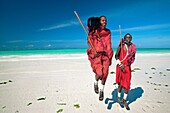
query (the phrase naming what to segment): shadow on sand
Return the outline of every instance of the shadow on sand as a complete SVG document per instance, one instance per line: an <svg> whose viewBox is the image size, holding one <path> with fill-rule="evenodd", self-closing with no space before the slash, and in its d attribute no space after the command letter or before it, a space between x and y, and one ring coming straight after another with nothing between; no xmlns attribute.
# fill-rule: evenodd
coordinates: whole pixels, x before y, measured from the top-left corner
<svg viewBox="0 0 170 113"><path fill-rule="evenodd" d="M139 98L143 96L141 95L145 92L144 91L141 87L136 87L138 88L131 89L128 93L127 101L129 105L133 102L137 100ZM106 98L105 100L105 104L108 104L107 109L110 110L111 109L113 104L116 103L117 103L118 99L117 101L117 97L118 93L117 88L113 90L115 91L112 92L112 98ZM123 97L124 91L124 89L121 94L121 99Z"/></svg>

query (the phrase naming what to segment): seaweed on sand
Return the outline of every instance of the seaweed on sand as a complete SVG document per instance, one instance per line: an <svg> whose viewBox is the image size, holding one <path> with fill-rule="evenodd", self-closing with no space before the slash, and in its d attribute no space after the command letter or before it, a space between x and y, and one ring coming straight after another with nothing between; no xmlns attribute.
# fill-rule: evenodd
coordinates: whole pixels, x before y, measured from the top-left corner
<svg viewBox="0 0 170 113"><path fill-rule="evenodd" d="M113 71L111 72L109 73L111 74L115 74L115 72Z"/></svg>
<svg viewBox="0 0 170 113"><path fill-rule="evenodd" d="M166 71L170 71L170 69L166 69Z"/></svg>
<svg viewBox="0 0 170 113"><path fill-rule="evenodd" d="M45 98L47 97L42 97L37 99L38 101L43 100L47 99Z"/></svg>
<svg viewBox="0 0 170 113"><path fill-rule="evenodd" d="M66 103L56 103L59 105L66 105Z"/></svg>
<svg viewBox="0 0 170 113"><path fill-rule="evenodd" d="M135 70L131 70L131 72L135 72Z"/></svg>
<svg viewBox="0 0 170 113"><path fill-rule="evenodd" d="M116 85L116 83L113 83L113 85Z"/></svg>
<svg viewBox="0 0 170 113"><path fill-rule="evenodd" d="M151 69L155 70L157 69L153 67Z"/></svg>
<svg viewBox="0 0 170 113"><path fill-rule="evenodd" d="M32 104L32 103L31 102L26 105L29 106Z"/></svg>
<svg viewBox="0 0 170 113"><path fill-rule="evenodd" d="M80 105L78 104L74 104L75 109L76 108L80 108Z"/></svg>
<svg viewBox="0 0 170 113"><path fill-rule="evenodd" d="M55 112L57 113L61 113L63 110L64 109L59 109Z"/></svg>
<svg viewBox="0 0 170 113"><path fill-rule="evenodd" d="M132 70L142 70L139 68L135 68Z"/></svg>

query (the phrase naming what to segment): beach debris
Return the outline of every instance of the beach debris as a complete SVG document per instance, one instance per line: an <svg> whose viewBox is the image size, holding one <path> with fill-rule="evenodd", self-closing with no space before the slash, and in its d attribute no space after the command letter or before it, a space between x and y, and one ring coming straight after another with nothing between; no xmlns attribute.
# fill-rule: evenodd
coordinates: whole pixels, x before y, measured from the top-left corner
<svg viewBox="0 0 170 113"><path fill-rule="evenodd" d="M116 83L113 83L113 85L116 85Z"/></svg>
<svg viewBox="0 0 170 113"><path fill-rule="evenodd" d="M26 105L29 106L32 104L32 103L31 102Z"/></svg>
<svg viewBox="0 0 170 113"><path fill-rule="evenodd" d="M76 108L80 108L80 105L78 104L74 104L75 109Z"/></svg>
<svg viewBox="0 0 170 113"><path fill-rule="evenodd" d="M153 83L153 85L158 85L155 83Z"/></svg>
<svg viewBox="0 0 170 113"><path fill-rule="evenodd" d="M161 90L158 88L154 88L154 90Z"/></svg>
<svg viewBox="0 0 170 113"><path fill-rule="evenodd" d="M10 82L12 82L12 80L7 81Z"/></svg>
<svg viewBox="0 0 170 113"><path fill-rule="evenodd" d="M146 71L145 74L148 74Z"/></svg>
<svg viewBox="0 0 170 113"><path fill-rule="evenodd" d="M161 84L156 84L159 86L161 86Z"/></svg>
<svg viewBox="0 0 170 113"><path fill-rule="evenodd" d="M61 113L63 110L64 109L59 109L55 112L57 113Z"/></svg>
<svg viewBox="0 0 170 113"><path fill-rule="evenodd" d="M151 79L153 77L148 77Z"/></svg>
<svg viewBox="0 0 170 113"><path fill-rule="evenodd" d="M149 83L157 86L161 86L161 84L151 83Z"/></svg>
<svg viewBox="0 0 170 113"><path fill-rule="evenodd" d="M149 81L146 82L149 83Z"/></svg>
<svg viewBox="0 0 170 113"><path fill-rule="evenodd" d="M167 87L168 87L168 85L164 85Z"/></svg>
<svg viewBox="0 0 170 113"><path fill-rule="evenodd" d="M111 74L115 74L115 72L113 71L111 72L109 73Z"/></svg>
<svg viewBox="0 0 170 113"><path fill-rule="evenodd" d="M166 76L165 74L164 76Z"/></svg>
<svg viewBox="0 0 170 113"><path fill-rule="evenodd" d="M66 103L56 103L59 105L66 105Z"/></svg>
<svg viewBox="0 0 170 113"><path fill-rule="evenodd" d="M15 113L19 113L18 109Z"/></svg>
<svg viewBox="0 0 170 113"><path fill-rule="evenodd" d="M135 68L131 70L131 72L135 72L137 70L142 70L139 68Z"/></svg>
<svg viewBox="0 0 170 113"><path fill-rule="evenodd" d="M166 71L170 71L170 69L166 69Z"/></svg>
<svg viewBox="0 0 170 113"><path fill-rule="evenodd" d="M153 67L150 69L155 70L157 69Z"/></svg>
<svg viewBox="0 0 170 113"><path fill-rule="evenodd" d="M1 82L0 84L7 84L7 82Z"/></svg>
<svg viewBox="0 0 170 113"><path fill-rule="evenodd" d="M142 70L139 68L135 68L132 70Z"/></svg>
<svg viewBox="0 0 170 113"><path fill-rule="evenodd" d="M47 97L42 97L37 99L38 101L43 100L47 99L45 98Z"/></svg>
<svg viewBox="0 0 170 113"><path fill-rule="evenodd" d="M7 84L8 82L12 82L12 80L8 80L10 81L5 81L0 83L1 84Z"/></svg>
<svg viewBox="0 0 170 113"><path fill-rule="evenodd" d="M156 102L159 103L163 104L163 102L159 101Z"/></svg>
<svg viewBox="0 0 170 113"><path fill-rule="evenodd" d="M7 106L3 106L2 109L5 109L6 107Z"/></svg>
<svg viewBox="0 0 170 113"><path fill-rule="evenodd" d="M131 72L135 72L135 70L131 70Z"/></svg>
<svg viewBox="0 0 170 113"><path fill-rule="evenodd" d="M159 72L159 74L164 74L161 72Z"/></svg>

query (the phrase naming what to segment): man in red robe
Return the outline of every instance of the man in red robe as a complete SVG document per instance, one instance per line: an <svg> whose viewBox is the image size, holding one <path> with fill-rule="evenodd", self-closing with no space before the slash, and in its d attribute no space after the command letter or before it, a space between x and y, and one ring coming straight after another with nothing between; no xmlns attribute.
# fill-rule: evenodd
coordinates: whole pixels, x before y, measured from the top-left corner
<svg viewBox="0 0 170 113"><path fill-rule="evenodd" d="M124 41L123 39L117 50L115 57L117 61L118 65L117 63L116 70L116 82L118 85L118 103L121 104L121 100L120 99L122 89L123 87L125 91L123 99L123 102L127 110L128 108L129 110L129 107L126 101L127 101L127 99L128 91L130 90L131 78L131 65L134 61L135 60L136 48L135 44L131 43L132 37L128 32L124 37Z"/></svg>
<svg viewBox="0 0 170 113"><path fill-rule="evenodd" d="M105 16L101 16L99 19L100 26L96 29L91 29L93 30L89 31L88 37L88 41L89 47L87 50L87 52L88 58L91 64L92 69L95 74L95 78L94 87L95 93L99 94L99 99L101 102L104 98L104 86L108 75L109 69L110 64L111 66L112 61L113 53L111 41L111 34L110 30L106 28L107 21ZM101 87L100 87L98 88L98 81L101 80ZM100 88L100 92L99 89Z"/></svg>

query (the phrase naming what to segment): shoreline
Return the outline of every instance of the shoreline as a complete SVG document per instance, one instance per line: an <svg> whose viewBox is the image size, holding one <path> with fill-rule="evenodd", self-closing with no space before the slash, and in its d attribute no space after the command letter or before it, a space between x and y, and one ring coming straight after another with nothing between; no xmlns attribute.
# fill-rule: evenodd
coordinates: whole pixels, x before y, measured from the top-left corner
<svg viewBox="0 0 170 113"><path fill-rule="evenodd" d="M86 52L87 48L78 48L80 49L76 48L78 49L37 49L33 50L35 49L31 50L12 50L4 51L0 51L0 56L16 55L47 55L45 54L53 55L68 54L86 54ZM137 54L156 54L154 53L158 54L165 53L170 53L170 48L137 48ZM113 50L115 53L117 49L115 48L113 48Z"/></svg>

